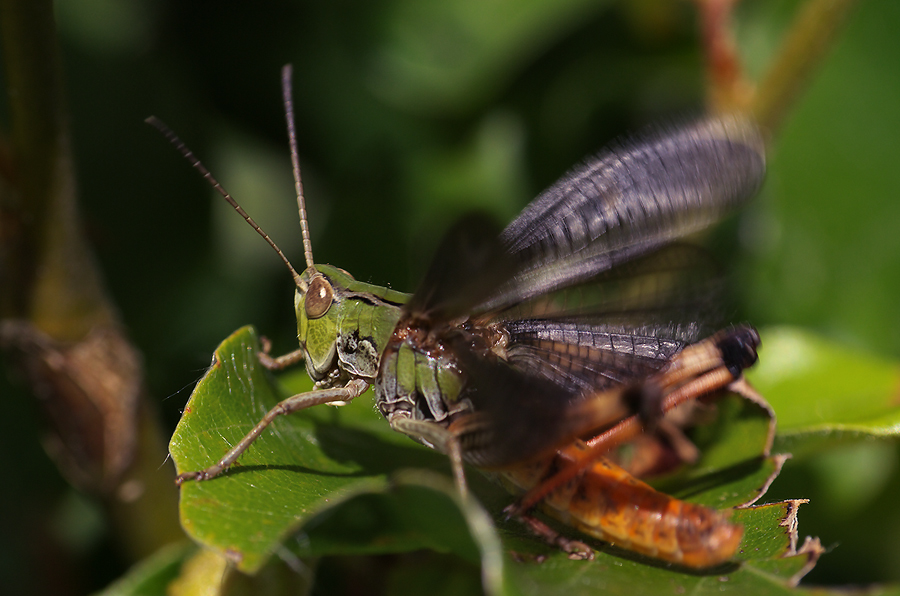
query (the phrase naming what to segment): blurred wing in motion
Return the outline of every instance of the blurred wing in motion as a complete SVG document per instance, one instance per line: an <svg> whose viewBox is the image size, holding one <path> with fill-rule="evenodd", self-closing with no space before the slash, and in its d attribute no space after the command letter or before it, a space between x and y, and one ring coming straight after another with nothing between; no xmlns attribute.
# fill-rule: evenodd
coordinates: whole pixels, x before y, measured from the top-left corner
<svg viewBox="0 0 900 596"><path fill-rule="evenodd" d="M598 274L708 226L740 206L758 190L765 172L764 142L758 130L750 121L736 117L706 119L677 131L650 137L644 141L625 145L600 155L562 178L533 201L501 234L501 242L517 260L518 272L512 280L501 285L496 293L479 307L483 310L496 310L551 291L585 281Z"/></svg>
<svg viewBox="0 0 900 596"><path fill-rule="evenodd" d="M424 281L406 307L409 318L448 322L469 315L469 322L448 331L447 344L451 346L467 379L465 393L475 412L460 436L465 454L470 462L490 467L525 460L640 411L642 404L630 403L630 388L663 368L676 354L708 332L703 323L718 318L721 301L718 272L706 252L673 242L720 219L753 195L761 184L765 167L763 139L749 121L729 117L710 119L601 154L550 187L496 238L481 218L466 219L448 234Z"/></svg>

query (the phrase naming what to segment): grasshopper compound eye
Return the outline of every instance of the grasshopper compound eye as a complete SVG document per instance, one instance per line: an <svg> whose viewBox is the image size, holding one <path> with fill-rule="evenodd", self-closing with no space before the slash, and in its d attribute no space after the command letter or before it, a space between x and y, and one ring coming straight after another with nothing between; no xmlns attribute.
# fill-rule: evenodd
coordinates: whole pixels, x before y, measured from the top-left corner
<svg viewBox="0 0 900 596"><path fill-rule="evenodd" d="M305 301L305 308L306 316L310 319L315 319L324 315L332 305L334 292L331 285L324 276L318 275L311 280L307 293Z"/></svg>

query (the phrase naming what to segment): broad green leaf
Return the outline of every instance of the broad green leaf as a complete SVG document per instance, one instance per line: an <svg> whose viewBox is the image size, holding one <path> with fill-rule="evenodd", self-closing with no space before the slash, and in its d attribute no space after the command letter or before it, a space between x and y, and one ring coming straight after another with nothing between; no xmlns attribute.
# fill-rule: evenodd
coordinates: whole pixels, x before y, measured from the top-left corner
<svg viewBox="0 0 900 596"><path fill-rule="evenodd" d="M843 442L862 439L900 437L900 401L897 396L900 389L900 365L872 355L857 352L796 329L786 328L772 328L764 331L759 364L749 372L748 377L760 393L764 395L778 414L778 429L775 449L800 457Z"/></svg>
<svg viewBox="0 0 900 596"><path fill-rule="evenodd" d="M469 474L475 499L463 503L450 483L447 459L390 430L364 396L342 408L320 406L277 421L241 458L233 469L210 481L185 483L181 489L181 517L188 534L250 573L258 570L274 551L283 552L283 545L298 556L394 553L425 549L452 554L473 565L480 565L484 584L491 593L558 586L549 593L576 592L573 580L589 592L600 586L632 594L636 582L645 582L649 594L674 581L695 590L721 585L702 572L689 571L588 540L599 552L595 562L574 561L532 537L518 522L497 522L511 497L476 474ZM257 361L259 346L255 331L248 327L237 331L219 347L212 366L196 389L169 446L179 472L196 470L215 462L273 405L286 395ZM696 436L705 454L693 471L665 480L665 488L686 499L724 508L757 499L780 466L780 459L762 455L768 426L767 413L755 405L733 396L718 403L720 429ZM737 511L734 516L745 525L748 545L769 539L767 551L738 556L746 562L711 571L750 588L766 585L780 593L808 565L781 561L796 541L777 539L786 532L770 506ZM309 389L294 375L287 380L293 392ZM753 570L758 562L778 569ZM528 563L529 557L546 559L543 564ZM569 579L559 583L560 569Z"/></svg>

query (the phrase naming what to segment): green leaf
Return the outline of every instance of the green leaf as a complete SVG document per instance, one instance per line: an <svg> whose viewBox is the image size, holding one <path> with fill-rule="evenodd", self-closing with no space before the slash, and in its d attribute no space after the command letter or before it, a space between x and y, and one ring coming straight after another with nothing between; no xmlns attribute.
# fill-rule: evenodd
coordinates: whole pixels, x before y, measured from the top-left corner
<svg viewBox="0 0 900 596"><path fill-rule="evenodd" d="M760 393L764 395L779 415L775 449L801 457L844 442L864 439L897 437L900 433L900 365L872 355L850 350L803 331L791 328L771 328L764 331L759 364L748 373L748 377Z"/></svg>
<svg viewBox="0 0 900 596"><path fill-rule="evenodd" d="M481 570L482 584L488 593L499 594L503 592L504 558L501 542L490 516L476 499L463 500L452 481L446 476L427 470L399 470L391 476L391 482L381 489L363 491L332 508L325 510L306 524L293 547L298 556L338 554L364 554L404 552L426 548L441 553L453 553Z"/></svg>
<svg viewBox="0 0 900 596"><path fill-rule="evenodd" d="M793 504L778 504L735 511L735 518L746 527L739 562L708 571L686 570L587 539L599 554L594 562L572 561L563 553L539 541L517 522L502 520L501 510L512 498L479 475L469 474L474 499L462 501L451 483L447 458L394 433L363 397L342 408L318 407L277 420L249 449L232 469L207 482L186 482L181 488L181 520L188 534L247 572L257 572L274 552L287 548L298 557L407 552L423 549L450 554L479 569L484 587L493 594L519 590L526 593L589 593L599 588L631 594L639 583L650 593L675 585L696 591L717 589L724 583L763 593L781 593L816 561L818 550L796 554L796 536ZM259 341L253 328L245 327L228 338L218 349L211 368L197 386L169 446L179 472L198 470L215 462L270 408L287 394L258 363ZM768 430L768 413L754 403L731 396L717 402L718 422L694 437L704 454L696 466L661 483L683 499L728 508L757 499L780 468L781 458L762 455ZM306 391L310 386L305 376L291 374L284 379L293 391Z"/></svg>

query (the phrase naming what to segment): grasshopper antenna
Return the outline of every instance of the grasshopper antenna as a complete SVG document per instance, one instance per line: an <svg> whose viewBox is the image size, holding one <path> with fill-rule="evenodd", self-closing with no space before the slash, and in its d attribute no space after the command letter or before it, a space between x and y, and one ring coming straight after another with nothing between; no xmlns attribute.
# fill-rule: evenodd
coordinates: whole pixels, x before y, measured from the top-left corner
<svg viewBox="0 0 900 596"><path fill-rule="evenodd" d="M269 236L261 228L242 208L212 175L192 152L170 128L155 116L151 116L144 121L153 126L162 133L167 140L173 144L176 148L202 175L214 188L276 252L289 269L297 286L302 292L306 292L308 284L304 282L285 255ZM311 254L308 247L308 234L304 224L304 244L307 255L307 262L311 262ZM299 186L298 170L295 164L295 178ZM301 217L305 218L305 210L301 206Z"/></svg>
<svg viewBox="0 0 900 596"><path fill-rule="evenodd" d="M295 126L292 92L292 65L288 64L282 67L282 85L283 99L288 130L293 173L299 212L304 253L307 267L314 270L314 263L312 253L308 222L301 178Z"/></svg>

